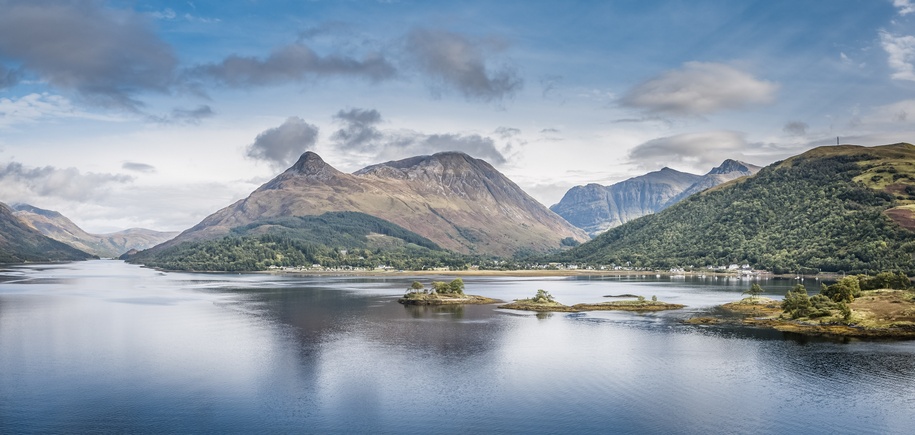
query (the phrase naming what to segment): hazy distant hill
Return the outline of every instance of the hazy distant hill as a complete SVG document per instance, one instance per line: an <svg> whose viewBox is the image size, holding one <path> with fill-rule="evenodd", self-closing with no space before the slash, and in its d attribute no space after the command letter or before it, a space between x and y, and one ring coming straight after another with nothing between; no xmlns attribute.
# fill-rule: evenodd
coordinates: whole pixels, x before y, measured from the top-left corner
<svg viewBox="0 0 915 435"><path fill-rule="evenodd" d="M175 237L179 232L161 232L145 229L135 228L108 234L97 235L88 233L80 228L69 219L58 212L43 209L26 204L16 204L12 206L16 216L46 236L74 247L78 249L100 257L115 258L132 249L142 250L151 247Z"/></svg>
<svg viewBox="0 0 915 435"><path fill-rule="evenodd" d="M733 179L756 173L759 167L729 159L703 176L681 172L666 167L662 169L608 186L593 184L572 187L558 203L549 208L574 225L595 236L609 229L645 215L658 212L693 194Z"/></svg>
<svg viewBox="0 0 915 435"><path fill-rule="evenodd" d="M326 163L314 152L306 152L293 166L243 199L215 213L155 251L187 241L210 239L226 236L235 228L272 218L319 215L326 212L350 211L363 213L393 223L427 238L441 247L466 254L511 255L520 251L543 252L560 248L562 239L570 237L580 241L586 240L588 236L539 203L487 163L462 153L448 152L373 165L351 174L340 172Z"/></svg>
<svg viewBox="0 0 915 435"><path fill-rule="evenodd" d="M735 180L690 197L657 214L646 216L613 229L567 253L568 260L656 267L723 265L747 262L756 267L781 272L807 271L858 272L881 270L899 270L915 274L915 162L915 146L907 143L876 147L846 146L821 147L764 168L754 176Z"/></svg>
<svg viewBox="0 0 915 435"><path fill-rule="evenodd" d="M0 263L42 262L55 261L71 261L84 260L94 257L88 253L83 252L68 245L57 241L45 236L14 215L12 210L7 205L0 203Z"/></svg>

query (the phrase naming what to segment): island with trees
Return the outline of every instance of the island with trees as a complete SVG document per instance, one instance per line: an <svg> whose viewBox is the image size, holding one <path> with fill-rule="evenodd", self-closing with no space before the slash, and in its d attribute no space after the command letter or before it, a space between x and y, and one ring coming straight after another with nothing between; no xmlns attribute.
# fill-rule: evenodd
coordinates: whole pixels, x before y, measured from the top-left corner
<svg viewBox="0 0 915 435"><path fill-rule="evenodd" d="M589 304L583 303L570 306L557 302L550 293L539 288L533 298L517 299L511 303L500 306L497 308L544 312L571 312L616 310L621 311L645 312L669 310L683 308L685 305L674 304L658 301L656 297L652 296L651 300L647 300L642 296L635 296L636 300L626 300Z"/></svg>
<svg viewBox="0 0 915 435"><path fill-rule="evenodd" d="M414 281L403 297L398 300L399 303L406 305L454 305L477 304L491 304L503 302L499 300L476 295L469 295L464 293L465 284L461 278L456 278L450 282L436 281L432 282L430 288L426 288L420 281Z"/></svg>
<svg viewBox="0 0 915 435"><path fill-rule="evenodd" d="M698 317L685 321L692 324L705 324L738 322L742 324L804 334L864 338L885 338L908 339L915 338L915 296L910 279L904 273L882 272L874 276L863 275L847 276L830 285L822 284L819 293L811 296L802 284L798 284L788 291L783 300L779 301L758 296L763 290L756 285L746 292L751 295L739 301L725 304L720 307L724 312L739 315L735 317Z"/></svg>

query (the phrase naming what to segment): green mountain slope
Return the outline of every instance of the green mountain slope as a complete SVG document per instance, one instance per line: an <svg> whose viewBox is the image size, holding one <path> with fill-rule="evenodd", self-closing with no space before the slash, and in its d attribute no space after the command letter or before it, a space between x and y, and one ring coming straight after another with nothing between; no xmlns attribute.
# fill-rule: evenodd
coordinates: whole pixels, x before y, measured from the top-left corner
<svg viewBox="0 0 915 435"><path fill-rule="evenodd" d="M0 263L45 262L70 261L86 260L95 257L89 254L58 241L48 238L29 226L13 214L13 210L4 204L0 203Z"/></svg>
<svg viewBox="0 0 915 435"><path fill-rule="evenodd" d="M564 259L568 261L625 264L660 268L748 263L755 267L776 272L803 271L861 272L879 270L901 270L915 275L915 234L904 226L914 221L911 203L915 205L915 146L906 143L870 148L857 146L821 147L763 169L755 176L734 181L689 198L660 213L641 218L614 229L566 253Z"/></svg>
<svg viewBox="0 0 915 435"><path fill-rule="evenodd" d="M387 221L359 212L330 212L315 216L286 217L260 220L249 224L233 228L228 235L216 239L188 241L171 246L143 251L126 257L127 261L174 270L226 271L263 270L272 266L281 267L310 266L317 264L327 267L345 266L371 268L383 265L399 269L464 265L464 256L444 250L428 239Z"/></svg>

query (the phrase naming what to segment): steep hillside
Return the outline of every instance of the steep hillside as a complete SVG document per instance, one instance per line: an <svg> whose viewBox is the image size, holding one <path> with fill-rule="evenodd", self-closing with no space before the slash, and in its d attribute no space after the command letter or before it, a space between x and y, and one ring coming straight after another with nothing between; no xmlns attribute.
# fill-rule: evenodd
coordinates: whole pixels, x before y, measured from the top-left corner
<svg viewBox="0 0 915 435"><path fill-rule="evenodd" d="M45 236L14 215L12 210L7 205L0 203L0 263L43 262L70 261L86 260L92 258L93 256Z"/></svg>
<svg viewBox="0 0 915 435"><path fill-rule="evenodd" d="M349 211L364 213L393 223L429 239L441 247L466 254L511 255L520 252L543 252L560 248L562 239L570 237L582 241L588 239L585 234L542 206L489 164L462 153L448 152L373 165L352 174L347 174L334 169L313 152L307 152L290 168L253 192L250 196L215 213L157 250L187 241L210 239L225 236L234 228L271 218L318 215L326 212Z"/></svg>
<svg viewBox="0 0 915 435"><path fill-rule="evenodd" d="M549 208L574 225L584 230L593 237L607 230L642 216L658 212L691 195L734 179L756 173L760 167L729 159L703 176L680 172L667 168L636 177L608 186L594 184L572 187L558 204Z"/></svg>
<svg viewBox="0 0 915 435"><path fill-rule="evenodd" d="M151 247L175 237L178 232L161 232L139 228L135 228L108 234L95 235L84 231L69 219L58 212L43 209L26 204L16 204L12 207L16 216L46 236L58 241L65 243L80 250L100 257L115 258L132 249L141 250Z"/></svg>
<svg viewBox="0 0 915 435"><path fill-rule="evenodd" d="M746 262L756 267L779 272L809 271L856 272L897 269L915 275L915 233L904 227L912 218L911 204L915 204L915 146L907 143L875 147L847 146L821 147L764 168L754 176L733 181L690 197L658 214L644 217L614 229L567 253L566 260L660 267L722 265Z"/></svg>

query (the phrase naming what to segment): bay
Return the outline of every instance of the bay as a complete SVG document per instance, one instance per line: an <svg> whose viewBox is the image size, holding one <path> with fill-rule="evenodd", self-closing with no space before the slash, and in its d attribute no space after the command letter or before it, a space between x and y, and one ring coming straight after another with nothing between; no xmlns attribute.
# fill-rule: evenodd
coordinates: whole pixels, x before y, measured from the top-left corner
<svg viewBox="0 0 915 435"><path fill-rule="evenodd" d="M915 424L915 342L827 340L752 328L683 325L680 320L712 310L713 306L740 298L751 280L656 276L553 278L463 277L469 293L506 300L528 297L541 287L565 304L605 301L604 295L630 293L688 305L685 310L646 314L617 312L537 314L496 309L494 305L455 307L404 307L395 301L413 281L449 280L454 277L289 277L261 274L212 274L166 273L114 261L93 261L67 264L15 266L0 271L0 433L79 433L83 432L188 433L292 432L301 433L455 433L478 432L523 433L591 432L618 433L908 433ZM795 280L759 280L770 296L780 297ZM804 282L815 292L817 282Z"/></svg>

